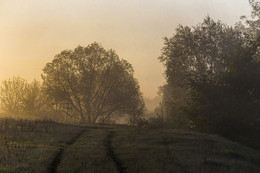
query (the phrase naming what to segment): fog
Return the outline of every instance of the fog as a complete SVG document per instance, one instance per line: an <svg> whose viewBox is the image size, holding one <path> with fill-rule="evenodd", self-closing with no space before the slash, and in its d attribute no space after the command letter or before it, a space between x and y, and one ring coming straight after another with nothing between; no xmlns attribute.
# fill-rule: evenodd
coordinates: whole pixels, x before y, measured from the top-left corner
<svg viewBox="0 0 260 173"><path fill-rule="evenodd" d="M42 1L38 0L0 0L0 7L0 80L19 75L30 81L34 78L39 79L43 68L47 62L51 61L55 55L66 49L73 49L79 45L86 46L95 41L102 44L107 49L114 49L120 57L125 59L132 64L135 71L135 76L139 81L144 96L152 98L156 96L159 86L164 83L163 70L163 66L159 62L160 50L163 46L163 37L172 35L177 24L189 25L193 25L201 22L204 17L208 15L215 19L219 19L228 24L233 24L239 20L239 16L250 14L250 7L247 0L213 0L209 1L205 0L185 0L181 1L173 0L123 0L75 0L46 0Z"/></svg>

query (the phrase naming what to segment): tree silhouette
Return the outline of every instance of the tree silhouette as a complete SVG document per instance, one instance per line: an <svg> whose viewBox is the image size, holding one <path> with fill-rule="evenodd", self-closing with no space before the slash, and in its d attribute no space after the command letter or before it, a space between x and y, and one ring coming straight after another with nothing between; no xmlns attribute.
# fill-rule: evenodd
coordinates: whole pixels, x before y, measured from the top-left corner
<svg viewBox="0 0 260 173"><path fill-rule="evenodd" d="M94 43L86 47L78 46L74 51L66 50L55 56L52 62L47 64L43 70L42 77L44 81L44 90L52 100L53 103L60 105L61 109L64 104L70 103L72 110L71 116L79 119L84 122L93 123L97 121L109 121L111 118L126 115L131 115L136 116L142 114L144 104L137 81L133 76L134 71L131 65L126 61L119 58L113 50L105 50L101 45Z"/></svg>

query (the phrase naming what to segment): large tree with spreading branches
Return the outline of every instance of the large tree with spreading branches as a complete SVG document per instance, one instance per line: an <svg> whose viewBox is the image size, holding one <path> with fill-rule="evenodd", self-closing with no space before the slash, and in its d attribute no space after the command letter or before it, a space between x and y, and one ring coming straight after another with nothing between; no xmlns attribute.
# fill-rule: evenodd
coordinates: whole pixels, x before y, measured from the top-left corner
<svg viewBox="0 0 260 173"><path fill-rule="evenodd" d="M119 58L115 51L111 50L105 50L100 44L94 43L86 47L79 46L73 50L66 50L55 56L53 60L44 67L42 76L44 83L44 90L47 94L52 102L70 116L78 119L83 122L93 123L99 121L105 122L117 117L127 115L134 117L140 116L143 112L144 104L137 80L133 77L134 71L131 65L125 60ZM70 111L65 109L69 107Z"/></svg>

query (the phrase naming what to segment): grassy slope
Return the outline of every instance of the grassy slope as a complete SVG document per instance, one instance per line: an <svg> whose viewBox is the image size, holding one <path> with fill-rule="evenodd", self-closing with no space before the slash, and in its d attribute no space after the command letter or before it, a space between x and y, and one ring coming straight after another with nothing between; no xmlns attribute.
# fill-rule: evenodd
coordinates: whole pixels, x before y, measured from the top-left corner
<svg viewBox="0 0 260 173"><path fill-rule="evenodd" d="M19 122L11 120L7 122L0 120L0 141L1 145L0 152L0 172L47 172L57 153L62 150L63 151L57 166L57 172L117 172L119 169L122 172L183 172L260 172L260 152L238 144L217 136L190 132L171 130L159 130L147 129L138 134L136 130L132 128L124 126L87 126L84 128L54 123L32 122L23 121ZM82 131L81 135L75 138Z"/></svg>
<svg viewBox="0 0 260 173"><path fill-rule="evenodd" d="M126 172L206 172L260 172L260 152L238 144L217 136L203 134L199 133L170 130L147 130L138 136L134 130L125 131L127 130L116 130L116 136L113 140L113 144L116 154L127 170Z"/></svg>
<svg viewBox="0 0 260 173"><path fill-rule="evenodd" d="M0 172L25 172L23 173L47 172L50 164L53 158L59 150L60 146L65 144L67 140L71 138L81 131L80 127L66 125L50 122L32 121L24 120L0 119Z"/></svg>

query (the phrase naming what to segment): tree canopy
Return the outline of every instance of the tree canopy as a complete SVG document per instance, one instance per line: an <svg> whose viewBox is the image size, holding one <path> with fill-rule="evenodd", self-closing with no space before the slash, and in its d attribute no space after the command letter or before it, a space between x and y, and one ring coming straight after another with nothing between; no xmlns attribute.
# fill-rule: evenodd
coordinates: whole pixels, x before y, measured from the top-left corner
<svg viewBox="0 0 260 173"><path fill-rule="evenodd" d="M183 113L182 108L190 98L190 88L188 84L191 79L197 76L205 76L207 75L212 76L217 73L222 72L227 70L228 59L226 55L234 48L241 46L241 36L240 32L226 25L219 21L213 21L210 17L206 17L201 24L192 27L184 26L179 26L173 36L169 38L164 38L165 42L165 45L162 50L162 54L159 58L166 68L165 74L167 83L162 89L165 94L163 94L163 101L167 106L167 111L169 114L173 114L177 116L184 116Z"/></svg>
<svg viewBox="0 0 260 173"><path fill-rule="evenodd" d="M19 77L14 77L3 81L0 90L1 97L0 98L2 106L2 107L9 115L16 116L27 114L26 115L34 116L38 114L42 111L43 111L43 108L46 104L44 95L42 95L42 87L40 82L35 80L30 83L28 82L24 79L18 76Z"/></svg>
<svg viewBox="0 0 260 173"><path fill-rule="evenodd" d="M186 125L193 125L200 130L207 132L217 133L226 136L236 136L251 129L255 129L259 121L260 95L259 90L260 86L259 41L259 28L256 27L260 19L248 20L248 25L244 25L244 28L228 26L219 21L213 21L210 17L206 17L202 23L192 27L184 26L179 26L173 36L169 38L165 38L165 45L162 50L162 56L159 58L166 68L165 72L167 84L161 88L163 95L163 103L166 108L167 116L178 117L183 117L186 121ZM259 15L256 10L259 5L255 1L251 1L254 10L252 14L255 16ZM247 34L254 29L254 35Z"/></svg>
<svg viewBox="0 0 260 173"><path fill-rule="evenodd" d="M79 46L73 50L66 50L55 56L52 62L49 63L44 67L42 76L44 83L44 90L51 100L53 104L59 105L60 109L67 109L63 107L69 105L71 111L66 113L75 118L77 118L81 121L91 123L99 121L108 121L112 118L125 115L138 116L142 114L144 105L142 95L137 81L133 76L134 71L131 65L125 60L119 58L115 51L111 50L106 50L100 45L96 43L93 43L86 47Z"/></svg>

